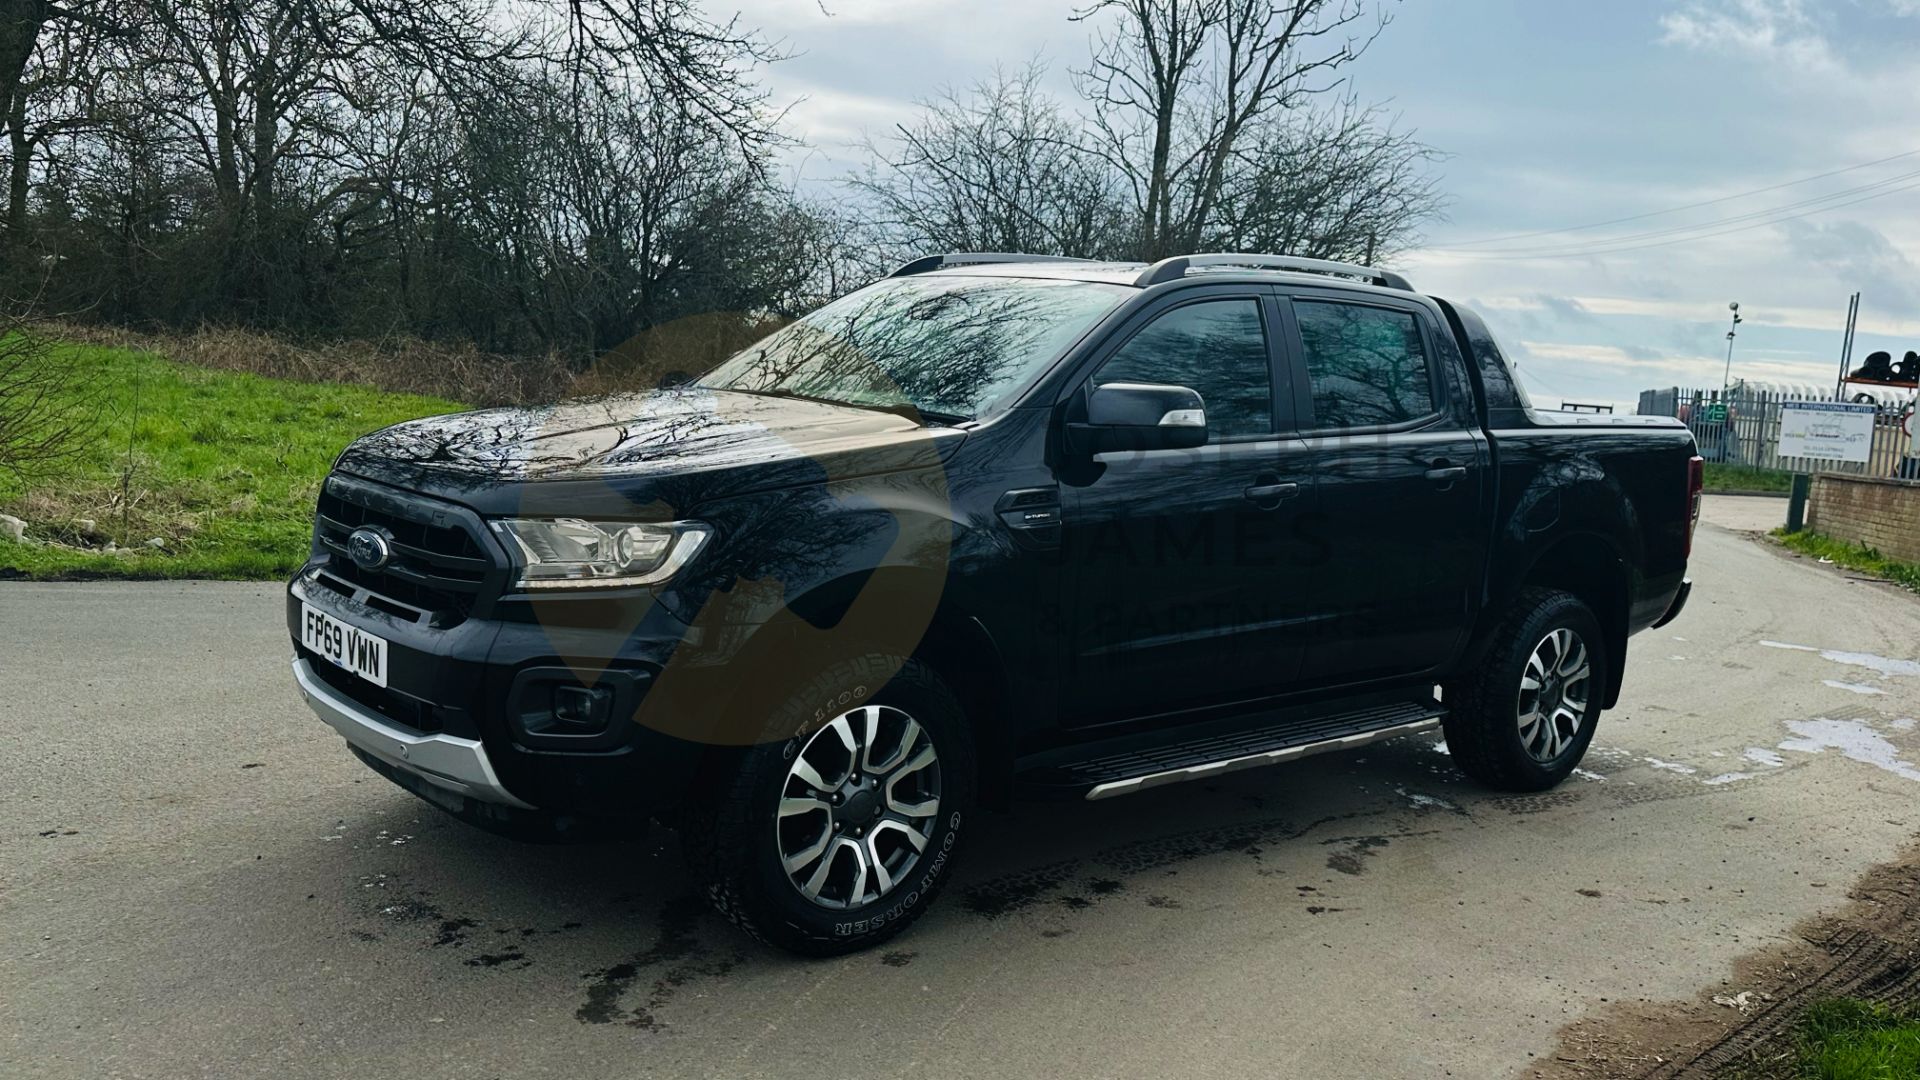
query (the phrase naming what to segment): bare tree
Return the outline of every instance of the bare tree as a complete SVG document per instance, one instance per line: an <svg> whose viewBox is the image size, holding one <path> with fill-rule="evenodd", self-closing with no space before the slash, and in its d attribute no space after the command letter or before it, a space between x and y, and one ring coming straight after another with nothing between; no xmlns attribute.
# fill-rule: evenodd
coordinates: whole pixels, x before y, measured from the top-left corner
<svg viewBox="0 0 1920 1080"><path fill-rule="evenodd" d="M782 50L741 25L737 15L722 22L704 18L694 0L545 0L564 12L566 25L563 65L573 80L645 87L649 95L703 120L732 139L751 161L782 140L766 112L766 94L752 79L756 68L783 58Z"/></svg>
<svg viewBox="0 0 1920 1080"><path fill-rule="evenodd" d="M46 35L65 33L80 27L103 33L123 33L123 0L0 0L0 118L13 116L27 71Z"/></svg>
<svg viewBox="0 0 1920 1080"><path fill-rule="evenodd" d="M1433 168L1442 156L1407 131L1397 129L1380 108L1360 105L1350 95L1328 110L1303 109L1266 118L1246 134L1227 167L1213 218L1205 227L1202 244L1210 250L1288 253L1308 257L1352 261L1381 261L1415 245L1422 224L1440 215L1445 205Z"/></svg>
<svg viewBox="0 0 1920 1080"><path fill-rule="evenodd" d="M899 125L889 147L865 143L872 165L851 185L874 202L883 231L906 250L997 250L1052 254L1096 255L1115 248L1124 216L1114 176L1101 159L1081 146L1081 129L1038 85L1045 71L1037 63L1011 75L1001 70L964 94L952 90L924 103L915 123Z"/></svg>
<svg viewBox="0 0 1920 1080"><path fill-rule="evenodd" d="M1050 97L1038 65L934 97L916 118L871 146L875 164L850 182L846 206L803 196L770 176L782 138L756 74L781 48L685 0L0 0L0 81L8 198L5 241L26 239L25 257L0 258L0 277L44 277L49 307L121 323L190 326L213 321L315 336L418 337L574 363L644 338L648 360L710 355L871 278L908 250L993 248L1132 258L1213 246L1355 255L1368 237L1391 253L1435 210L1428 149L1351 100L1327 112L1312 106L1377 30L1369 0L1096 0L1077 14L1102 29L1092 66L1077 76L1084 103Z"/></svg>
<svg viewBox="0 0 1920 1080"><path fill-rule="evenodd" d="M102 40L127 33L121 0L81 0L61 5L42 0L0 0L0 129L5 132L7 200L1 244L14 245L25 239L28 198L35 158L50 138L88 122L97 54Z"/></svg>
<svg viewBox="0 0 1920 1080"><path fill-rule="evenodd" d="M21 478L34 475L68 457L83 447L94 416L87 394L81 390L86 374L54 353L49 342L34 331L32 325L15 310L0 311L0 471Z"/></svg>
<svg viewBox="0 0 1920 1080"><path fill-rule="evenodd" d="M895 250L1002 250L1101 257L1143 258L1202 250L1285 252L1313 257L1358 259L1391 255L1416 241L1419 227L1443 209L1432 168L1440 156L1380 111L1344 94L1323 108L1318 98L1281 86L1263 107L1241 107L1242 122L1208 126L1195 118L1220 115L1216 99L1179 100L1170 116L1167 146L1191 144L1187 158L1169 159L1164 181L1151 180L1151 155L1124 156L1112 122L1099 120L1102 100L1091 101L1097 120L1090 133L1040 90L1041 69L1032 67L932 101L883 148L867 143L874 164L850 185L872 208L871 219ZM1155 182L1162 213L1147 214L1133 197ZM1192 155L1225 152L1216 164ZM1185 92L1198 93L1208 87L1188 80ZM1276 104L1291 93L1292 105Z"/></svg>
<svg viewBox="0 0 1920 1080"><path fill-rule="evenodd" d="M1258 124L1340 84L1342 68L1360 55L1386 25L1386 14L1368 20L1371 0L1094 0L1074 16L1100 27L1090 66L1076 73L1092 109L1098 150L1125 180L1132 203L1136 254L1147 260L1197 249L1221 199L1241 138Z"/></svg>

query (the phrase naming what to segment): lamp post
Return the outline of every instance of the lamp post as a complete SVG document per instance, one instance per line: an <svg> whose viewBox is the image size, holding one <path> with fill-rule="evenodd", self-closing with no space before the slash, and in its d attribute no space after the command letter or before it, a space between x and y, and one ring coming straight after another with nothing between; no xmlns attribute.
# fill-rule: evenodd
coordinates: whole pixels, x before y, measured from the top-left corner
<svg viewBox="0 0 1920 1080"><path fill-rule="evenodd" d="M1739 457L1737 438L1733 425L1734 415L1731 408L1730 395L1730 369L1737 329L1742 321L1738 302L1730 302L1729 307L1731 314L1731 324L1726 336L1728 341L1726 365L1723 374L1723 386L1719 404L1720 416L1719 436L1720 440L1720 460L1727 462L1737 461Z"/></svg>
<svg viewBox="0 0 1920 1080"><path fill-rule="evenodd" d="M1730 387L1730 369L1737 329L1743 320L1739 313L1740 306L1738 302L1730 302L1729 307L1731 314L1731 324L1726 336L1728 342L1726 364L1723 376L1723 387L1722 396L1724 400Z"/></svg>

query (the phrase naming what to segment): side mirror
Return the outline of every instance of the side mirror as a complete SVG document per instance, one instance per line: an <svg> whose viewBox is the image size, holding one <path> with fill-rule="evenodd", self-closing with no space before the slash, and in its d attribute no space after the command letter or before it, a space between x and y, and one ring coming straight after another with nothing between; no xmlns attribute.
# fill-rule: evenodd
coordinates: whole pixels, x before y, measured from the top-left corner
<svg viewBox="0 0 1920 1080"><path fill-rule="evenodd" d="M1134 383L1112 383L1092 388L1087 396L1086 421L1069 425L1068 432L1074 446L1088 455L1111 451L1197 448L1208 442L1208 427L1202 398L1196 391L1182 386Z"/></svg>

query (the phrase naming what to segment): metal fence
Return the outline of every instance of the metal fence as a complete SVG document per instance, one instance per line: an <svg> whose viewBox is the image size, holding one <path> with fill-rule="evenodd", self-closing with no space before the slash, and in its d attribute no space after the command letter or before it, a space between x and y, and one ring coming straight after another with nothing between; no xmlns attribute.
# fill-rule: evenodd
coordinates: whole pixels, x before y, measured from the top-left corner
<svg viewBox="0 0 1920 1080"><path fill-rule="evenodd" d="M1796 472L1913 478L1920 469L1920 459L1908 457L1915 403L1910 392L1901 400L1878 404L1869 459L1865 464L1780 456L1778 452L1782 405L1789 401L1830 402L1837 399L1830 395L1792 394L1737 386L1728 390L1670 388L1642 391L1636 413L1679 417L1690 426L1704 460Z"/></svg>

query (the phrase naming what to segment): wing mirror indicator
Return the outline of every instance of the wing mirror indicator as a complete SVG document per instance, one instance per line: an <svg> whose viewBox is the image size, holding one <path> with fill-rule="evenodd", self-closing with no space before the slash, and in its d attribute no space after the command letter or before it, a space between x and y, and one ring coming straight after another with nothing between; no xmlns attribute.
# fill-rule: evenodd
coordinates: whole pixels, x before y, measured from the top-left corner
<svg viewBox="0 0 1920 1080"><path fill-rule="evenodd" d="M1199 392L1184 386L1140 383L1113 383L1092 387L1086 396L1085 421L1067 424L1070 443L1078 452L1089 455L1114 451L1198 448L1208 442L1208 424L1203 401Z"/></svg>

